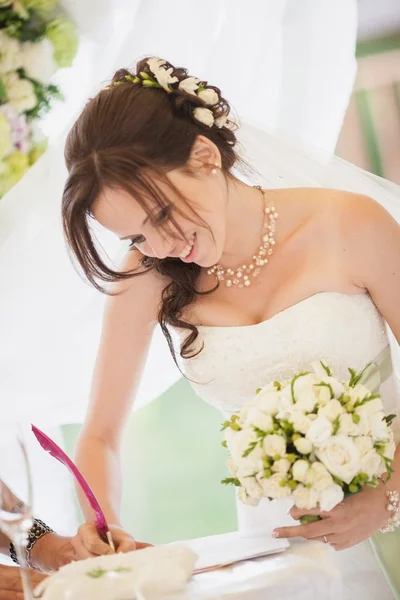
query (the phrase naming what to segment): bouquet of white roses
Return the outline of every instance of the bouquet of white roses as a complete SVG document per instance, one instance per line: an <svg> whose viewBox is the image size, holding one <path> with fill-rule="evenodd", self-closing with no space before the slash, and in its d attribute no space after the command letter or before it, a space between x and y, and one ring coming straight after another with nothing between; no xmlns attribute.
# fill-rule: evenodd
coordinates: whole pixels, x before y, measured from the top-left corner
<svg viewBox="0 0 400 600"><path fill-rule="evenodd" d="M296 507L307 510L319 507L323 511L330 511L348 494L357 493L364 485L377 486L381 474L390 472L395 450L393 435L390 425L394 415L385 416L379 393L372 393L362 382L364 372L358 373L349 368L350 378L346 381L338 381L325 363L313 364L313 372L296 373L288 382L276 381L258 390L255 398L245 404L241 411L223 424L226 439L222 444L228 448L230 455L227 462L231 475L221 483L237 485L240 500L255 507L262 498L279 499L291 496Z"/></svg>

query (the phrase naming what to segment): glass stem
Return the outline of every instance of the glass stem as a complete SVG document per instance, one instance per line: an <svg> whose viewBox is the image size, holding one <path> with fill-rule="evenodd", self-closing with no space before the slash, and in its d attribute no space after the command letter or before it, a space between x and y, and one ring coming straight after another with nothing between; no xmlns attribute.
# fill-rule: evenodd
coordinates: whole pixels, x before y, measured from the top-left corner
<svg viewBox="0 0 400 600"><path fill-rule="evenodd" d="M26 553L25 546L22 539L19 534L13 542L20 567L20 574L24 596L24 600L34 600L34 596L32 588L30 573L27 565L26 558Z"/></svg>

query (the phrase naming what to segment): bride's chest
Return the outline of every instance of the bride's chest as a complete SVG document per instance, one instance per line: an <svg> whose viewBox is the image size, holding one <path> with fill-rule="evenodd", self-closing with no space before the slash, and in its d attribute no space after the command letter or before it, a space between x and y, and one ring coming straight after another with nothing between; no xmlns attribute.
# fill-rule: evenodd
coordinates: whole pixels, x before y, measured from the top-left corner
<svg viewBox="0 0 400 600"><path fill-rule="evenodd" d="M277 314L271 319L254 326L240 327L200 327L198 342L203 344L203 350L194 358L183 362L183 369L201 396L226 411L226 400L240 402L254 395L256 389L274 379L288 379L296 372L308 369L313 361L325 360L339 377L347 377L349 367L361 369L379 353L387 343L385 324L368 295L351 296L323 292Z"/></svg>

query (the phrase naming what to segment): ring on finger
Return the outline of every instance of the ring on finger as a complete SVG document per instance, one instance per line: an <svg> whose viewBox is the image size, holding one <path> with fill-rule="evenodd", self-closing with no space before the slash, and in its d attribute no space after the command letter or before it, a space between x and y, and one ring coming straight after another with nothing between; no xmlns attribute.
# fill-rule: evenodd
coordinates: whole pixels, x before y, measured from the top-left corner
<svg viewBox="0 0 400 600"><path fill-rule="evenodd" d="M326 543L327 545L328 541L327 537L325 534L323 537L324 543Z"/></svg>

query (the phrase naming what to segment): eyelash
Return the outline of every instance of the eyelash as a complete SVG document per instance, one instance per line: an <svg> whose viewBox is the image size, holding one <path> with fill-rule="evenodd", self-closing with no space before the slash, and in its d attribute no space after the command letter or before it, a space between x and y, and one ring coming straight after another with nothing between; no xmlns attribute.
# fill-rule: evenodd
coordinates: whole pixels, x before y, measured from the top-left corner
<svg viewBox="0 0 400 600"><path fill-rule="evenodd" d="M157 225L161 224L167 220L170 214L171 208L170 206L164 206L161 210L157 217L153 222ZM129 245L129 250L134 250L137 244L142 244L145 240L145 236L139 235L131 239Z"/></svg>

